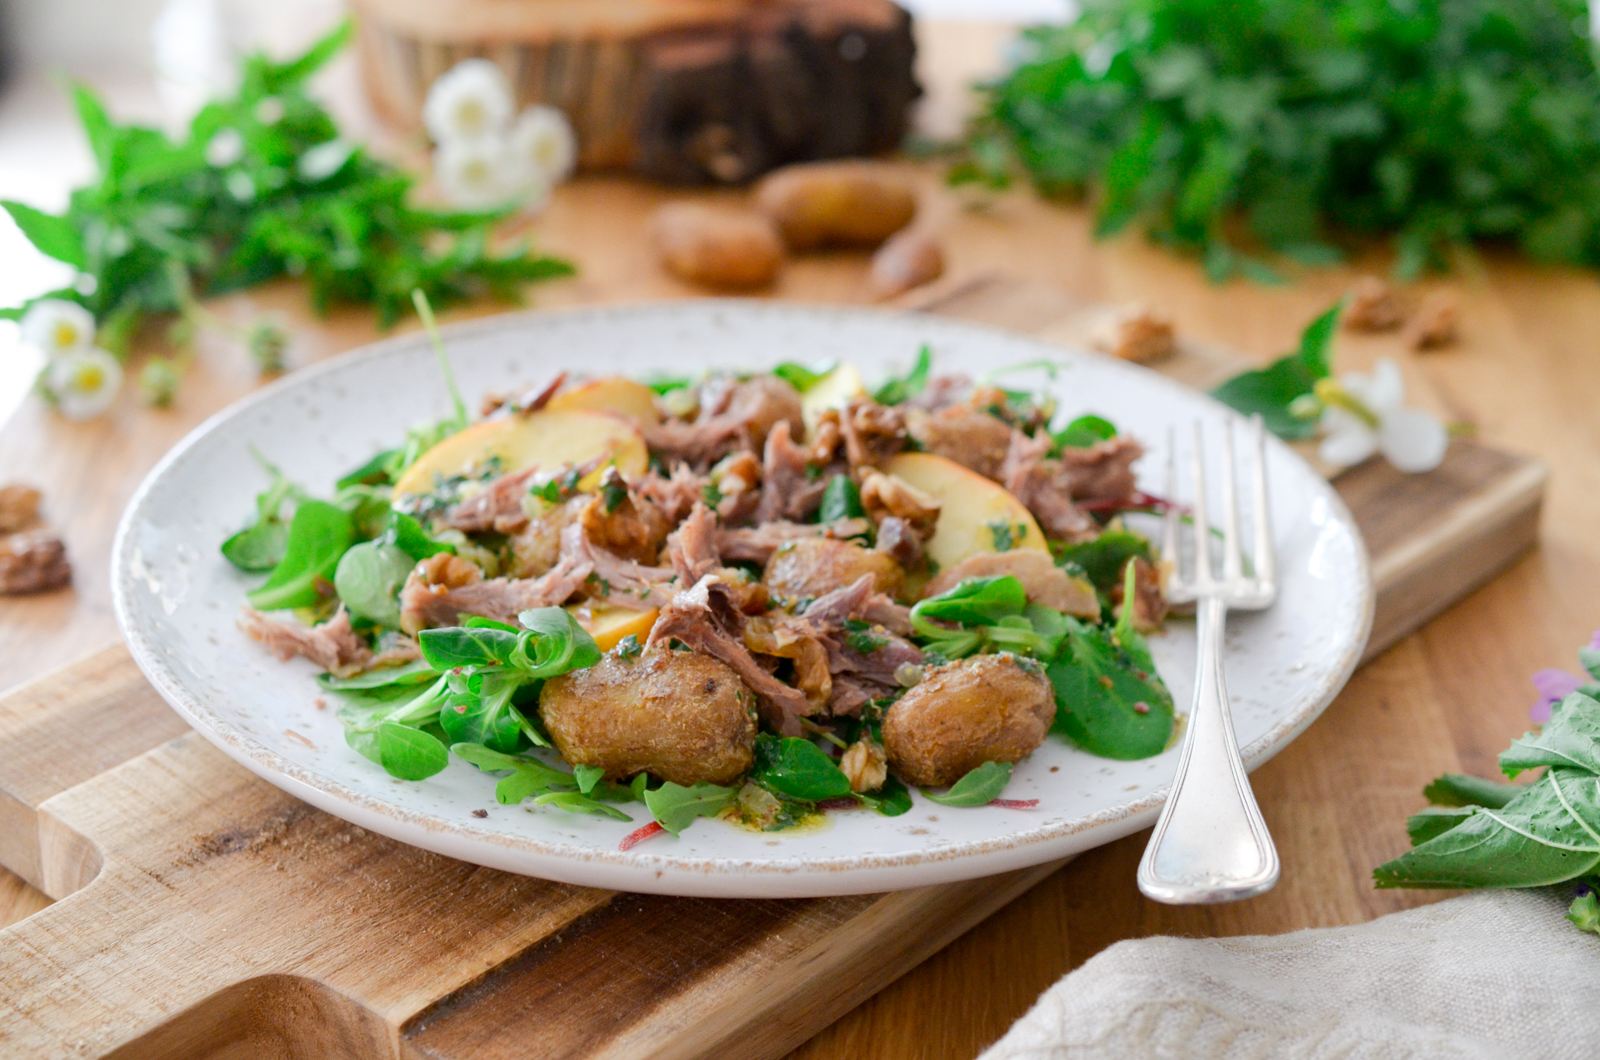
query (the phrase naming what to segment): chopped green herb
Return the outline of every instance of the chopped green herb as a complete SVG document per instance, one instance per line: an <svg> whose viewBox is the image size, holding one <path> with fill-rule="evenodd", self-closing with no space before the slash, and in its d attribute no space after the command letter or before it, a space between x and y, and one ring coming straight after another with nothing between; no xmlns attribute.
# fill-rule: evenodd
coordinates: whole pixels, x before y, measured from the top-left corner
<svg viewBox="0 0 1600 1060"><path fill-rule="evenodd" d="M925 389L931 372L932 356L930 347L924 344L919 350L911 371L905 377L893 377L886 381L872 396L878 404L889 405L898 404L918 395Z"/></svg>

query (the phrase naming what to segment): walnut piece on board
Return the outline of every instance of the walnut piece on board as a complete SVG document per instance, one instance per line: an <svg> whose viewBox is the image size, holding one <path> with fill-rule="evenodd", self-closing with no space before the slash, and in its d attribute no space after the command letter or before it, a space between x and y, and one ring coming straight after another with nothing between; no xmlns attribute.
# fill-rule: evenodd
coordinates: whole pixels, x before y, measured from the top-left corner
<svg viewBox="0 0 1600 1060"><path fill-rule="evenodd" d="M48 591L65 587L71 580L71 568L66 557L64 545L59 537L47 531L34 529L0 537L0 595L22 595Z"/></svg>
<svg viewBox="0 0 1600 1060"><path fill-rule="evenodd" d="M1382 332L1396 329L1404 322L1405 314L1398 295L1390 285L1380 277L1368 275L1359 278L1348 292L1342 323L1349 330L1361 332Z"/></svg>
<svg viewBox="0 0 1600 1060"><path fill-rule="evenodd" d="M1133 304L1106 314L1094 329L1090 339L1092 347L1119 358L1141 364L1149 364L1169 357L1175 351L1175 331L1172 321L1164 314L1139 304Z"/></svg>
<svg viewBox="0 0 1600 1060"><path fill-rule="evenodd" d="M1433 349L1452 344L1456 339L1461 306L1459 298L1450 290L1436 290L1425 297L1407 330L1406 338L1409 345L1416 350Z"/></svg>
<svg viewBox="0 0 1600 1060"><path fill-rule="evenodd" d="M0 488L0 534L8 534L27 529L39 521L40 491L22 484L12 484Z"/></svg>

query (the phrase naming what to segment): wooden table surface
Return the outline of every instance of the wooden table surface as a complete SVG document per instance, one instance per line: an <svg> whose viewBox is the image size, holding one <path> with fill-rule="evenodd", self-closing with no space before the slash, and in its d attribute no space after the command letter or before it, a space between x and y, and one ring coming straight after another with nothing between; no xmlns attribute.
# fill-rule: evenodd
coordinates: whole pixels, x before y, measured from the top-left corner
<svg viewBox="0 0 1600 1060"><path fill-rule="evenodd" d="M1154 934L1233 935L1354 923L1436 898L1438 894L1374 891L1369 870L1407 847L1403 820L1421 804L1420 786L1443 770L1493 775L1497 753L1526 728L1533 669L1574 665L1576 649L1600 623L1600 291L1594 275L1491 256L1476 270L1441 281L1462 295L1461 342L1444 351L1412 356L1392 337L1339 336L1337 364L1349 370L1393 354L1423 399L1497 446L1540 456L1552 466L1541 549L1362 669L1318 723L1254 776L1255 789L1284 861L1282 881L1265 897L1221 907L1173 908L1144 901L1133 884L1142 833L1086 854L800 1048L794 1056L810 1058L956 1058L973 1056L1002 1033L1056 979L1117 940ZM0 480L29 480L46 490L46 514L65 534L77 575L71 592L0 601L0 688L8 688L116 640L107 574L111 534L125 501L154 461L196 423L257 383L243 351L224 339L205 341L174 408L143 410L131 392L111 415L85 425L63 422L29 399L0 429ZM1311 272L1280 288L1209 284L1196 265L1132 238L1095 244L1086 210L1041 202L1018 190L979 210L965 209L924 165L925 207L945 236L952 278L999 270L1054 284L1088 301L1143 301L1169 312L1185 334L1265 360L1290 347L1302 326L1346 290L1356 269ZM541 244L578 262L580 275L530 292L540 308L694 296L696 292L660 274L644 239L644 218L672 193L610 178L584 180L560 189L550 210L531 227ZM295 329L292 365L332 355L377 336L367 313L350 309L320 321L305 310L302 290L287 282L223 301L215 308L232 320L275 311ZM864 255L828 254L793 262L770 297L820 302L856 302L867 266ZM0 869L0 924L16 921L49 901ZM1381 271L1387 260L1376 255L1360 266ZM446 319L494 311L481 306Z"/></svg>

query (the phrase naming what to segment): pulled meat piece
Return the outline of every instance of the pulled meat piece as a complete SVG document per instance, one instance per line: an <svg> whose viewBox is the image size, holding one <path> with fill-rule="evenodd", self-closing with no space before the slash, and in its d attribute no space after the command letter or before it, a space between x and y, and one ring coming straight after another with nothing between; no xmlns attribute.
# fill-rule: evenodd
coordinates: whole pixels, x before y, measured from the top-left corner
<svg viewBox="0 0 1600 1060"><path fill-rule="evenodd" d="M1013 576L1021 582L1029 600L1058 611L1089 619L1099 619L1100 607L1093 586L1082 579L1075 579L1055 565L1048 553L1035 549L1017 549L1005 552L975 554L940 572L923 590L924 598L936 596L953 588L967 578Z"/></svg>
<svg viewBox="0 0 1600 1060"><path fill-rule="evenodd" d="M939 501L896 476L873 470L867 473L860 484L860 495L863 507L875 521L881 522L887 517L896 517L925 538L933 533L941 508Z"/></svg>
<svg viewBox="0 0 1600 1060"><path fill-rule="evenodd" d="M904 415L897 407L880 405L866 397L857 397L850 400L840 415L840 430L845 442L846 457L851 468L881 465L907 447L908 439Z"/></svg>
<svg viewBox="0 0 1600 1060"><path fill-rule="evenodd" d="M510 570L516 578L540 577L551 569L560 561L561 535L565 528L578 520L589 499L586 495L579 495L546 511L509 539L511 558Z"/></svg>
<svg viewBox="0 0 1600 1060"><path fill-rule="evenodd" d="M637 495L653 502L670 524L677 525L702 498L706 481L686 464L679 462L673 467L669 478L652 471L631 481L628 485Z"/></svg>
<svg viewBox="0 0 1600 1060"><path fill-rule="evenodd" d="M1060 458L1068 476L1067 483L1073 500L1114 501L1126 499L1136 492L1136 479L1131 465L1144 454L1143 446L1133 438L1119 435L1099 442L1088 448L1064 448Z"/></svg>
<svg viewBox="0 0 1600 1060"><path fill-rule="evenodd" d="M397 646L376 654L361 636L353 631L348 611L341 605L332 618L322 624L310 627L278 622L253 609L246 609L240 625L245 632L268 648L282 661L298 655L308 659L338 677L347 677L375 668L399 664L421 658L414 641L403 637Z"/></svg>
<svg viewBox="0 0 1600 1060"><path fill-rule="evenodd" d="M609 603L631 610L646 611L663 606L671 596L662 586L673 579L675 572L670 568L644 565L617 555L591 542L580 520L562 531L562 563L570 565L574 569L583 568L591 596L599 596Z"/></svg>
<svg viewBox="0 0 1600 1060"><path fill-rule="evenodd" d="M810 475L812 454L792 442L790 424L785 422L777 424L766 439L762 468L762 483L760 501L754 513L754 521L758 526L778 520L797 521L807 518L819 506L827 481Z"/></svg>
<svg viewBox="0 0 1600 1060"><path fill-rule="evenodd" d="M934 414L914 414L908 417L908 431L925 451L950 459L985 477L998 481L1011 439L1012 429L1008 424L990 413L963 405L945 408Z"/></svg>
<svg viewBox="0 0 1600 1060"><path fill-rule="evenodd" d="M773 375L759 375L738 382L725 376L712 380L702 390L699 412L694 421L668 420L658 425L641 425L650 450L705 469L722 457L739 449L761 450L770 431L780 422L788 422L793 431L804 425L799 394L789 383Z"/></svg>
<svg viewBox="0 0 1600 1060"><path fill-rule="evenodd" d="M536 471L532 468L499 477L470 498L451 507L442 518L445 525L469 533L492 531L504 534L513 534L527 526L529 518L521 502Z"/></svg>
<svg viewBox="0 0 1600 1060"><path fill-rule="evenodd" d="M670 646L673 639L691 649L708 654L728 665L756 696L763 719L773 729L785 735L801 735L799 719L815 709L803 692L778 680L753 657L742 641L746 617L737 605L734 594L727 583L715 575L708 575L690 588L678 592L663 609L651 631L647 647Z"/></svg>
<svg viewBox="0 0 1600 1060"><path fill-rule="evenodd" d="M671 525L653 502L641 496L636 496L626 486L620 473L613 468L607 471L598 493L581 510L579 521L589 542L622 558L648 565L655 564Z"/></svg>
<svg viewBox="0 0 1600 1060"><path fill-rule="evenodd" d="M745 646L755 653L794 660L794 684L805 694L815 713L820 711L828 704L833 693L833 685L829 651L811 625L800 619L775 612L771 614L751 617L745 625L743 639Z"/></svg>
<svg viewBox="0 0 1600 1060"><path fill-rule="evenodd" d="M909 569L919 563L925 556L925 539L904 520L895 516L886 516L878 525L874 550L886 554L904 569Z"/></svg>
<svg viewBox="0 0 1600 1060"><path fill-rule="evenodd" d="M905 782L921 786L946 786L985 762L1015 762L1025 757L1043 743L1057 711L1052 687L1041 667L1007 654L982 654L928 669L922 680L887 711L882 729L889 763Z"/></svg>
<svg viewBox="0 0 1600 1060"><path fill-rule="evenodd" d="M934 412L969 401L973 388L972 380L968 376L960 374L945 374L931 377L922 390L905 401L902 406Z"/></svg>
<svg viewBox="0 0 1600 1060"><path fill-rule="evenodd" d="M483 580L476 566L442 552L421 562L407 580L400 593L402 631L414 636L420 629L459 624L462 616L478 616L511 623L524 609L559 605L580 589L592 568L580 560L565 557L540 578Z"/></svg>
<svg viewBox="0 0 1600 1060"><path fill-rule="evenodd" d="M862 577L852 583L818 597L802 612L802 616L815 625L842 630L850 619L858 619L884 628L898 636L909 636L912 631L909 608L899 604L877 590L869 577Z"/></svg>
<svg viewBox="0 0 1600 1060"><path fill-rule="evenodd" d="M804 524L782 521L775 521L748 528L719 528L716 533L716 547L725 562L766 564L778 548L788 543L819 536L847 538L863 535L870 529L870 522L864 518L850 518L827 524Z"/></svg>
<svg viewBox="0 0 1600 1060"><path fill-rule="evenodd" d="M904 584L904 570L889 556L849 541L825 537L815 536L788 543L776 550L766 566L762 581L776 594L794 599L814 598L828 592L834 587L851 583L864 576L871 578L877 590L893 595L899 593Z"/></svg>
<svg viewBox="0 0 1600 1060"><path fill-rule="evenodd" d="M721 567L721 560L716 547L717 516L702 503L697 503L689 515L667 539L667 551L672 567L681 583L687 587Z"/></svg>
<svg viewBox="0 0 1600 1060"><path fill-rule="evenodd" d="M903 637L910 632L909 611L875 590L870 576L863 576L852 583L816 599L799 617L809 626L826 649L833 687L828 703L834 716L855 715L866 702L891 695L899 686L900 676L908 668L922 665L923 653Z"/></svg>
<svg viewBox="0 0 1600 1060"><path fill-rule="evenodd" d="M503 409L513 414L526 414L542 410L565 384L568 374L564 371L559 373L543 386L527 390L515 398L509 398L503 393L492 392L486 393L480 407L480 416L486 418Z"/></svg>
<svg viewBox="0 0 1600 1060"><path fill-rule="evenodd" d="M0 537L0 595L24 595L63 588L71 582L71 567L67 559L63 542L58 536L43 530L33 529Z"/></svg>
<svg viewBox="0 0 1600 1060"><path fill-rule="evenodd" d="M0 488L0 534L9 534L30 528L38 521L41 495L37 489L19 484L13 484Z"/></svg>
<svg viewBox="0 0 1600 1060"><path fill-rule="evenodd" d="M1060 461L1045 458L1052 442L1048 435L1030 438L1020 432L1014 432L1002 471L1001 484L1032 512L1047 537L1071 542L1090 539L1098 530L1092 518L1072 503L1071 483Z"/></svg>
<svg viewBox="0 0 1600 1060"><path fill-rule="evenodd" d="M1160 572L1142 556L1134 558L1135 578L1135 593L1133 619L1134 628L1142 633L1150 633L1159 630L1168 610L1168 603L1165 599ZM1123 585L1120 578L1109 594L1114 607L1120 609L1124 599Z"/></svg>

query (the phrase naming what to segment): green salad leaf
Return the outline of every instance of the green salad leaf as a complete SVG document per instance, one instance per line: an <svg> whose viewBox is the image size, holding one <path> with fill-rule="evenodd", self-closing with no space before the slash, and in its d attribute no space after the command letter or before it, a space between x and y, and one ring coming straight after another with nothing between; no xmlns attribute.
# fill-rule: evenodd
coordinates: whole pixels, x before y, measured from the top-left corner
<svg viewBox="0 0 1600 1060"><path fill-rule="evenodd" d="M283 558L273 569L266 582L247 596L251 606L263 611L312 606L320 602L332 587L332 580L340 559L355 540L355 528L351 516L341 509L324 501L306 500L299 503L288 529Z"/></svg>
<svg viewBox="0 0 1600 1060"><path fill-rule="evenodd" d="M738 796L738 789L706 783L685 786L666 781L659 788L644 790L643 798L654 820L676 836L701 816L714 816L733 804Z"/></svg>
<svg viewBox="0 0 1600 1060"><path fill-rule="evenodd" d="M763 733L756 737L754 766L750 775L750 780L776 795L807 802L816 802L832 798L846 797L852 794L849 781L832 758L809 740L799 737L781 737Z"/></svg>
<svg viewBox="0 0 1600 1060"><path fill-rule="evenodd" d="M904 376L890 378L873 393L873 398L878 404L887 405L898 404L917 396L925 389L931 373L932 361L931 347L923 345L919 350L911 370Z"/></svg>
<svg viewBox="0 0 1600 1060"><path fill-rule="evenodd" d="M858 487L848 474L838 474L830 478L823 492L816 518L818 523L829 523L844 519L866 516Z"/></svg>
<svg viewBox="0 0 1600 1060"><path fill-rule="evenodd" d="M1342 301L1320 315L1303 332L1299 348L1263 369L1246 371L1225 381L1210 392L1212 396L1245 415L1261 415L1264 427L1280 437L1291 440L1309 439L1315 432L1317 419L1295 415L1295 402L1314 393L1316 382L1331 375L1331 340L1343 305Z"/></svg>
<svg viewBox="0 0 1600 1060"><path fill-rule="evenodd" d="M953 807L973 807L986 805L999 797L1010 780L1013 770L1011 763L984 762L960 778L945 792L933 792L923 789L922 794L931 801Z"/></svg>

